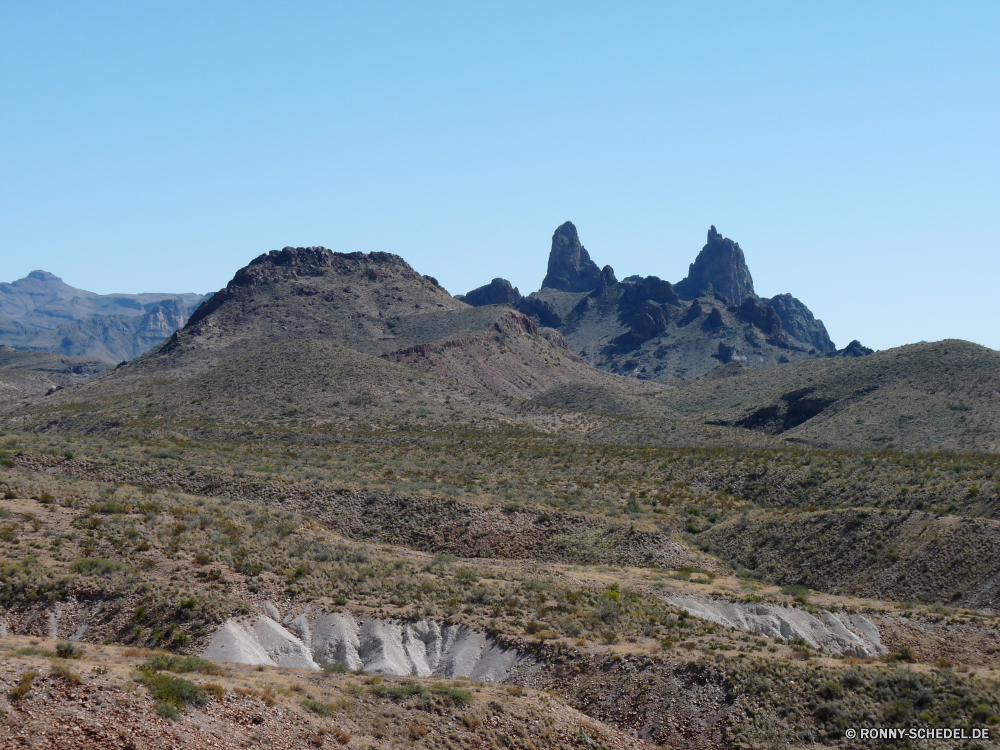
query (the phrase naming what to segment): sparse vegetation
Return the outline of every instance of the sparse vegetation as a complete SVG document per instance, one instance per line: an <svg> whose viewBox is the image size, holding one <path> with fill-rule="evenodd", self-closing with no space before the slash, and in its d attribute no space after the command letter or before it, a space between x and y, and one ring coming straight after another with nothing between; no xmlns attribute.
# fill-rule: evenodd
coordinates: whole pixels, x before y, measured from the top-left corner
<svg viewBox="0 0 1000 750"><path fill-rule="evenodd" d="M264 728L278 705L306 723L301 746L347 745L355 737L460 747L472 732L485 747L600 746L601 730L581 723L559 735L546 702L554 697L623 729L639 729L665 747L677 744L679 728L711 714L714 747L745 748L841 744L845 727L919 722L935 726L994 723L1000 655L991 578L1000 564L1000 458L982 448L996 441L989 405L941 369L942 346L926 345L854 361L825 358L666 386L597 374L502 309L439 316L438 339L460 343L426 347L407 319L417 304L465 311L432 282L393 268L421 293L410 300L371 268L323 292L388 314L360 319L339 313L331 323L340 333L375 319L390 321L358 350L301 336L255 343L256 330L232 350L208 352L218 339L183 330L175 354L150 355L80 389L63 389L7 418L0 465L0 604L35 633L51 633L47 611L66 612L53 627L68 638L67 622L89 607L85 638L94 645L21 641L11 655L20 670L8 676L12 712L55 687L112 679L94 652L120 644L148 709L174 721L209 704L241 704L251 726ZM282 670L221 667L197 657L212 632L229 618L254 614L265 601L411 621L424 619L474 628L536 660L534 683L552 692L356 673L339 663L286 679ZM802 638L786 642L718 625L674 605L678 595L795 607L799 617L871 617L890 651L884 659L838 659ZM950 365L978 389L994 388L994 355L963 347ZM787 412L806 382L815 398L839 405L792 426ZM268 325L312 299L317 277L302 276L295 294L275 299ZM918 415L897 388L904 374L919 376L932 409ZM493 374L462 369L468 340L501 360ZM166 362L182 363L183 375L163 377ZM217 318L221 330L247 321Z"/></svg>

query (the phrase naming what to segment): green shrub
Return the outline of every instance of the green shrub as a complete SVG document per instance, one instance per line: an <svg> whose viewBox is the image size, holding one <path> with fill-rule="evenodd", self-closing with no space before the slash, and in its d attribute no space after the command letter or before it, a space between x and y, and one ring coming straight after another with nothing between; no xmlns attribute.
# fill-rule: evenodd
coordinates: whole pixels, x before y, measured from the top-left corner
<svg viewBox="0 0 1000 750"><path fill-rule="evenodd" d="M885 714L886 720L893 723L901 723L906 719L912 706L911 702L906 699L899 699L889 706Z"/></svg>
<svg viewBox="0 0 1000 750"><path fill-rule="evenodd" d="M913 662L914 660L911 650L908 646L901 646L898 650L884 657L888 661L898 661Z"/></svg>
<svg viewBox="0 0 1000 750"><path fill-rule="evenodd" d="M33 671L27 671L21 678L18 684L10 690L9 695L10 700L17 701L25 697L30 691L35 677L37 677L37 672Z"/></svg>
<svg viewBox="0 0 1000 750"><path fill-rule="evenodd" d="M176 707L165 701L158 700L154 702L154 709L161 717L175 721L180 719L180 713Z"/></svg>
<svg viewBox="0 0 1000 750"><path fill-rule="evenodd" d="M103 558L78 558L71 563L70 568L71 572L86 575L99 575L108 576L115 572L126 568L123 564L114 560Z"/></svg>
<svg viewBox="0 0 1000 750"><path fill-rule="evenodd" d="M52 674L61 678L70 684L75 686L82 684L82 679L79 674L73 671L65 664L56 664L52 669Z"/></svg>
<svg viewBox="0 0 1000 750"><path fill-rule="evenodd" d="M225 671L215 664L199 657L156 656L147 660L141 667L144 671L159 671L164 670L177 673L200 673L208 675L224 675Z"/></svg>
<svg viewBox="0 0 1000 750"><path fill-rule="evenodd" d="M980 724L994 723L996 719L993 709L988 703L979 703L972 712L972 720Z"/></svg>
<svg viewBox="0 0 1000 750"><path fill-rule="evenodd" d="M823 722L834 722L843 716L844 712L843 706L839 702L833 701L829 701L820 704L816 710L816 715L817 719Z"/></svg>
<svg viewBox="0 0 1000 750"><path fill-rule="evenodd" d="M335 710L331 705L310 699L307 699L302 702L303 707L316 714L323 717L331 717L335 714Z"/></svg>
<svg viewBox="0 0 1000 750"><path fill-rule="evenodd" d="M456 707L461 708L471 705L474 701L474 697L470 692L462 690L458 688L446 685L438 685L432 687L431 692L446 698Z"/></svg>
<svg viewBox="0 0 1000 750"><path fill-rule="evenodd" d="M13 542L18 538L20 526L17 524L8 523L0 526L0 540L8 543Z"/></svg>
<svg viewBox="0 0 1000 750"><path fill-rule="evenodd" d="M56 644L56 655L61 658L68 659L82 657L85 652L85 649L76 644L69 642L61 642Z"/></svg>
<svg viewBox="0 0 1000 750"><path fill-rule="evenodd" d="M347 672L348 668L346 664L342 662L335 662L333 663L324 665L323 670L325 674L342 674Z"/></svg>
<svg viewBox="0 0 1000 750"><path fill-rule="evenodd" d="M862 671L857 669L849 669L844 672L841 679L841 685L847 689L854 690L863 685L865 681L864 675Z"/></svg>
<svg viewBox="0 0 1000 750"><path fill-rule="evenodd" d="M386 697L398 701L416 697L426 698L434 695L443 697L446 701L459 708L471 705L475 697L469 692L447 685L436 685L428 688L416 683L408 683L397 686L381 684L372 685L369 689L372 693L380 697Z"/></svg>
<svg viewBox="0 0 1000 750"><path fill-rule="evenodd" d="M835 699L840 697L842 692L842 688L840 684L834 681L830 680L822 683L819 691L822 696L827 699Z"/></svg>
<svg viewBox="0 0 1000 750"><path fill-rule="evenodd" d="M410 683L397 686L386 685L382 684L373 685L369 688L371 692L377 696L390 698L394 700L402 700L413 697L419 697L425 695L427 691L423 686L415 683Z"/></svg>
<svg viewBox="0 0 1000 750"><path fill-rule="evenodd" d="M161 673L143 670L139 672L138 681L146 686L155 700L164 702L178 709L183 709L187 704L204 705L208 700L206 691L199 686L189 681Z"/></svg>
<svg viewBox="0 0 1000 750"><path fill-rule="evenodd" d="M808 597L809 593L809 588L800 584L792 585L781 587L781 593L787 595L795 597Z"/></svg>

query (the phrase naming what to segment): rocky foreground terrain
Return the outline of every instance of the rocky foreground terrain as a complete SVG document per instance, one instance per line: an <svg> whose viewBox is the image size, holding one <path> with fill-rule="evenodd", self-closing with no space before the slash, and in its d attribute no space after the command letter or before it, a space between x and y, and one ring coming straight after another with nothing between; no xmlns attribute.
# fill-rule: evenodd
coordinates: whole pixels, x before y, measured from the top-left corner
<svg viewBox="0 0 1000 750"><path fill-rule="evenodd" d="M653 277L620 280L591 261L570 224L557 229L544 288L526 298L500 279L459 300L397 256L290 247L258 256L154 349L112 368L94 359L4 348L0 359L0 747L227 747L740 748L872 747L845 732L861 726L997 728L1000 717L1000 457L1000 354L965 342L945 341L873 353L854 343L838 351L806 308L792 297L758 298L740 247L713 231L686 279L674 285ZM921 742L920 747L989 747L971 742Z"/></svg>

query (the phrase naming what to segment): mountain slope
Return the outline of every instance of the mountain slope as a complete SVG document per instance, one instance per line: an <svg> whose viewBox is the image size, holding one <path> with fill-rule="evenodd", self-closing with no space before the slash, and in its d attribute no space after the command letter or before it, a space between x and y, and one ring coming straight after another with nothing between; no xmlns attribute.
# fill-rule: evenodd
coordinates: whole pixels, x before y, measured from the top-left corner
<svg viewBox="0 0 1000 750"><path fill-rule="evenodd" d="M1000 452L1000 353L965 341L947 340L939 342L908 345L857 358L826 358L759 370L738 369L729 377L682 384L670 396L672 407L678 415L703 418L713 423L743 427L814 446L834 448L973 451Z"/></svg>
<svg viewBox="0 0 1000 750"><path fill-rule="evenodd" d="M40 419L70 430L152 430L207 421L220 426L255 423L358 426L518 424L529 428L551 413L548 408L515 403L564 383L596 383L633 389L629 382L595 369L570 352L558 331L539 328L529 317L506 306L473 308L451 297L433 279L418 274L397 255L335 254L323 248L289 248L260 256L236 274L230 284L199 307L187 325L154 350L85 387L47 397L40 412L22 415L26 425Z"/></svg>
<svg viewBox="0 0 1000 750"><path fill-rule="evenodd" d="M195 294L123 294L99 295L72 287L51 273L36 270L23 279L10 283L0 283L0 344L26 349L35 349L73 356L97 357L111 364L136 357L164 339L185 323L189 314L205 297Z"/></svg>
<svg viewBox="0 0 1000 750"><path fill-rule="evenodd" d="M105 362L93 358L67 357L41 351L20 351L0 344L0 410L11 410L56 390L85 382L109 368Z"/></svg>

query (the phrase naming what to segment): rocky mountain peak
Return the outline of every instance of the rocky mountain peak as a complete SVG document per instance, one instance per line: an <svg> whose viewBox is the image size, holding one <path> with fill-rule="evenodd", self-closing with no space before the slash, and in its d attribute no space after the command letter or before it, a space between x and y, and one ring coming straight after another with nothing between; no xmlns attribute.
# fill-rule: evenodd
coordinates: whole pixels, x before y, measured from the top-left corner
<svg viewBox="0 0 1000 750"><path fill-rule="evenodd" d="M753 281L746 263L744 254L738 243L721 235L712 225L707 233L707 242L695 260L690 266L688 276L674 287L682 298L690 299L704 291L712 291L725 297L730 304L740 306L749 297L754 295Z"/></svg>
<svg viewBox="0 0 1000 750"><path fill-rule="evenodd" d="M602 272L581 243L575 225L568 221L557 228L553 236L548 264L547 273L542 283L542 288L550 288L570 292L591 292L602 283Z"/></svg>
<svg viewBox="0 0 1000 750"><path fill-rule="evenodd" d="M42 270L34 270L28 274L27 278L34 279L40 281L47 281L62 282L62 279L49 272Z"/></svg>

